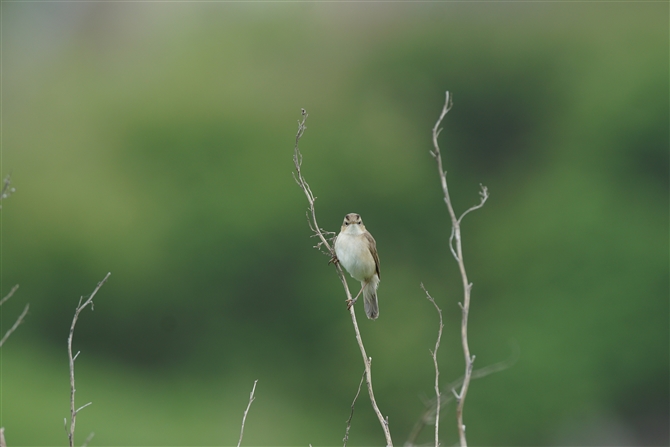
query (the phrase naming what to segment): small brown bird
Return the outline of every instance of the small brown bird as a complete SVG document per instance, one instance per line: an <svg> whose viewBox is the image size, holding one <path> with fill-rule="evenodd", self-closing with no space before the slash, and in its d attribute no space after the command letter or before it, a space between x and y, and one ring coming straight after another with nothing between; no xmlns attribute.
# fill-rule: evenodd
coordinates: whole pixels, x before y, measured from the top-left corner
<svg viewBox="0 0 670 447"><path fill-rule="evenodd" d="M343 224L334 244L337 259L352 277L361 282L361 289L354 300L354 303L362 291L363 295L365 312L369 319L376 319L379 315L377 295L377 290L380 279L379 260L376 247L376 242L372 236L366 229L359 214L351 213L345 216Z"/></svg>

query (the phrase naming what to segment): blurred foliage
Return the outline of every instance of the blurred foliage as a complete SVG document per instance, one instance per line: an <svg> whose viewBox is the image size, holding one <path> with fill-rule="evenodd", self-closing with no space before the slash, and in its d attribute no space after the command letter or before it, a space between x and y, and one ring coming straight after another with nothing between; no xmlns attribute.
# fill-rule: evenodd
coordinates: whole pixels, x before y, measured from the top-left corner
<svg viewBox="0 0 670 447"><path fill-rule="evenodd" d="M668 443L669 348L668 309L668 3L216 3L2 3L2 174L11 172L16 192L2 207L2 295L18 282L22 288L1 310L6 330L27 301L32 305L29 317L3 348L0 419L9 445L66 445L62 421L68 412L66 336L79 296L89 293L109 270L113 275L95 299L95 311L82 313L75 333L78 403L93 402L77 418L77 443L94 431L93 445L210 445L235 443L253 380L260 379L245 431L244 445L339 445L363 367L344 304L344 295L327 257L315 252L305 217L306 201L291 177L293 143L301 106L310 113L302 142L304 173L316 196L319 222L327 230L338 231L344 213L359 212L377 241L381 261L380 320L359 322L373 366L376 395L397 444L401 445L432 394L433 372L429 353L437 332L437 315L418 285L423 282L446 314L440 362L443 384L463 374L459 335L461 284L447 245L450 228L430 150L430 133L448 89L455 95L441 138L454 204L460 211L476 202L479 183L488 185L492 199L463 223L465 258L473 288L469 342L479 368L506 359L518 348L520 360L507 371L473 382L465 409L469 440L474 445L660 445ZM379 444L384 438L364 395L356 406L349 446ZM444 411L443 444L456 442L454 407Z"/></svg>

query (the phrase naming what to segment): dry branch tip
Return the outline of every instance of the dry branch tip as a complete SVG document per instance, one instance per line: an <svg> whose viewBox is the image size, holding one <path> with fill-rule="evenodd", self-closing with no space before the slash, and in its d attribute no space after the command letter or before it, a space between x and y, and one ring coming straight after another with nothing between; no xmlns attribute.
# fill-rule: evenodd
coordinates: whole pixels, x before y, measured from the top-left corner
<svg viewBox="0 0 670 447"><path fill-rule="evenodd" d="M7 295L0 300L0 306L14 295L14 294L19 287L19 284L16 284L8 293Z"/></svg>
<svg viewBox="0 0 670 447"><path fill-rule="evenodd" d="M237 447L240 447L242 441L244 430L247 415L252 403L255 399L255 391L258 380L257 378L254 382L250 396L248 404L244 412L241 428L240 437L238 441Z"/></svg>
<svg viewBox="0 0 670 447"><path fill-rule="evenodd" d="M2 347L11 334L15 331L24 320L29 310L30 306L28 302L24 308L24 309L17 319L15 321L11 328L7 331L0 341L0 347Z"/></svg>

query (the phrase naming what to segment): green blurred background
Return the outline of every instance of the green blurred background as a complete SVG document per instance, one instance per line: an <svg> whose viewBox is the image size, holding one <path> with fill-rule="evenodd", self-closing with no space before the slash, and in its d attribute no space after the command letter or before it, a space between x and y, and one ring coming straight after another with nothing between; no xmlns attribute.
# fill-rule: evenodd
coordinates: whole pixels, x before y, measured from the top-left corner
<svg viewBox="0 0 670 447"><path fill-rule="evenodd" d="M246 426L244 445L340 445L363 367L338 279L327 257L315 251L305 217L306 199L292 179L292 151L301 107L310 114L302 143L304 173L316 196L319 224L337 232L345 213L359 212L377 241L381 262L380 319L371 323L356 309L372 365L377 399L397 445L401 445L433 392L433 366L429 354L437 333L437 315L418 285L423 282L445 312L445 328L439 358L443 384L457 379L464 371L459 335L461 283L447 244L450 225L432 158L430 133L449 89L455 100L440 136L455 207L461 211L477 202L480 182L491 190L490 202L463 222L465 258L473 288L469 342L479 368L519 355L514 367L472 383L464 414L471 445L668 445L669 374L668 289L668 3L23 3L2 3L2 175L10 173L17 192L2 205L2 296L17 282L21 288L2 309L3 333L28 301L32 307L26 321L2 348L1 419L9 446L67 445L63 422L70 408L66 338L79 296L89 294L108 271L113 273L95 299L95 310L83 312L75 332L77 403L94 402L77 417L77 445L95 431L91 445L235 445L253 381L260 380ZM349 445L382 445L383 435L364 393L356 406ZM454 406L443 411L443 445L457 442ZM418 440L431 442L430 428Z"/></svg>

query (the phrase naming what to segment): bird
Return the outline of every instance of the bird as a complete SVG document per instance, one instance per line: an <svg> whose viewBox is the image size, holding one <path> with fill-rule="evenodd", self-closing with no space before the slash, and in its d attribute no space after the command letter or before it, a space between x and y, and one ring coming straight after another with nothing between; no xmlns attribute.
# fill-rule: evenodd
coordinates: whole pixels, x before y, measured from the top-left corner
<svg viewBox="0 0 670 447"><path fill-rule="evenodd" d="M354 303L363 292L365 312L368 318L374 320L378 318L379 314L377 291L380 280L379 260L375 240L367 230L359 214L355 213L350 213L345 216L340 232L335 239L334 246L336 257L335 261L340 263L353 278L361 282L361 290L349 304L350 306Z"/></svg>

